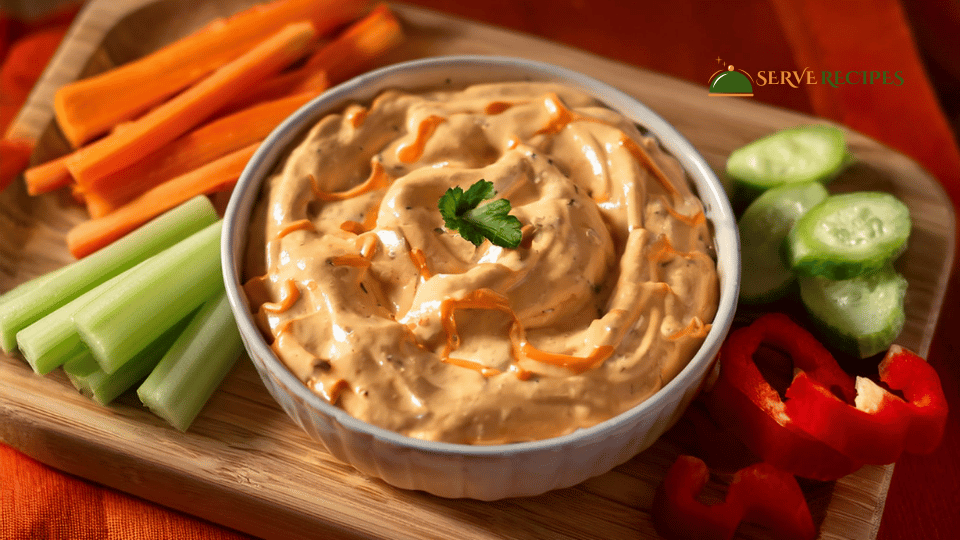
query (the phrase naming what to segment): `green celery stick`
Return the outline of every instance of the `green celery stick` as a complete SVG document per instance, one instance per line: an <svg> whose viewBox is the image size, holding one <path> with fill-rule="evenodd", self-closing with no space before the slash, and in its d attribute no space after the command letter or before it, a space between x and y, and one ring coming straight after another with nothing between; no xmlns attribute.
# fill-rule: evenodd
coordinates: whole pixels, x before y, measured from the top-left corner
<svg viewBox="0 0 960 540"><path fill-rule="evenodd" d="M102 369L111 374L142 350L172 326L223 288L219 251L221 222L217 221L148 260L142 268L116 283L75 313L73 319L83 342L88 346Z"/></svg>
<svg viewBox="0 0 960 540"><path fill-rule="evenodd" d="M16 334L22 329L94 287L218 220L214 207L206 196L198 196L154 219L108 246L84 258L71 263L43 282L40 286L34 285L0 304L0 345L5 353L16 349Z"/></svg>
<svg viewBox="0 0 960 540"><path fill-rule="evenodd" d="M203 306L161 361L138 389L138 395L145 406L179 430L186 431L232 367L242 351L242 342L225 293L221 291Z"/></svg>
<svg viewBox="0 0 960 540"><path fill-rule="evenodd" d="M26 327L17 333L17 344L24 357L36 373L45 375L63 364L66 360L88 350L82 341L72 318L76 312L121 279L140 268L145 263L141 263L86 292Z"/></svg>
<svg viewBox="0 0 960 540"><path fill-rule="evenodd" d="M63 370L76 388L82 393L91 397L99 404L106 405L141 381L145 379L187 326L193 314L190 314L165 333L140 353L110 375L102 370L90 351L86 347L82 347L83 353L73 358L63 365Z"/></svg>
<svg viewBox="0 0 960 540"><path fill-rule="evenodd" d="M91 382L98 372L103 373L92 354L84 346L82 353L63 364L63 371L76 389L85 395L92 396L92 391Z"/></svg>
<svg viewBox="0 0 960 540"><path fill-rule="evenodd" d="M10 290L0 295L0 310L1 312L6 304L36 289L44 286L48 281L52 279L60 273L66 270L65 266L52 271L40 275L32 279L22 283Z"/></svg>

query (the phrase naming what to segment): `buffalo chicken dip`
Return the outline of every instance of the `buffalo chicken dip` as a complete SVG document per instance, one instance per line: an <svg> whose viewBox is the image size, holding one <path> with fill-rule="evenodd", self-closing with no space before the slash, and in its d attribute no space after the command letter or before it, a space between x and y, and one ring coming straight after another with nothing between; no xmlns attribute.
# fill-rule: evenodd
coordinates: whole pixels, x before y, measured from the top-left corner
<svg viewBox="0 0 960 540"><path fill-rule="evenodd" d="M321 119L286 156L265 184L255 214L245 265L245 290L262 331L280 360L315 393L361 420L411 437L465 444L498 444L554 437L604 421L646 400L688 364L709 330L718 305L719 288L712 235L701 204L679 163L629 120L575 89L548 83L511 82L415 93L387 90L369 104L352 104ZM482 181L492 183L493 201L506 200L518 243L512 248L481 238L477 245L449 226L437 205L455 187L465 192Z"/></svg>

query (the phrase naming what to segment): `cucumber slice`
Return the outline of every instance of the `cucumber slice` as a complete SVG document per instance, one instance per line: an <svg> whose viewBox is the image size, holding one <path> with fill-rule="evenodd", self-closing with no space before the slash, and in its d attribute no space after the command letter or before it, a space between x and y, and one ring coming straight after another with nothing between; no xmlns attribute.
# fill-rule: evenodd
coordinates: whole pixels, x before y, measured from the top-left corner
<svg viewBox="0 0 960 540"><path fill-rule="evenodd" d="M740 300L746 303L760 303L773 301L783 296L795 280L795 276L782 260L780 252L783 241L796 221L808 211L828 197L828 190L818 182L789 183L770 189L761 195L749 205L738 222L741 244L742 269L741 274Z"/></svg>
<svg viewBox="0 0 960 540"><path fill-rule="evenodd" d="M740 204L747 204L768 189L787 183L817 181L826 184L852 161L852 156L848 150L843 131L836 127L823 125L807 125L779 131L743 146L731 153L726 164L726 174L732 179L734 198Z"/></svg>
<svg viewBox="0 0 960 540"><path fill-rule="evenodd" d="M855 192L830 196L799 219L787 235L784 247L788 263L793 271L800 275L812 276L816 275L836 280L846 279L878 270L898 256L904 250L912 227L908 207L891 194L880 192Z"/></svg>
<svg viewBox="0 0 960 540"><path fill-rule="evenodd" d="M904 299L907 287L907 280L895 271L890 264L877 271L845 280L831 280L821 277L799 277L801 300L826 342L840 350L864 358L887 350L900 334L905 320Z"/></svg>

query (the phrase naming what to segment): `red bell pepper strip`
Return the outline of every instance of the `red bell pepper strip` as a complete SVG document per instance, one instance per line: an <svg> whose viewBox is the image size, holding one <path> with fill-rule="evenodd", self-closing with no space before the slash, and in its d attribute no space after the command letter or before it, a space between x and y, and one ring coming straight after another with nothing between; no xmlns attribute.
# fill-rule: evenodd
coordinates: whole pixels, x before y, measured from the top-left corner
<svg viewBox="0 0 960 540"><path fill-rule="evenodd" d="M905 452L917 454L930 454L940 445L945 429L948 412L948 405L937 373L922 357L897 345L892 345L878 367L880 380L892 389L900 391L906 400L906 406L912 411L905 446Z"/></svg>
<svg viewBox="0 0 960 540"><path fill-rule="evenodd" d="M903 400L864 377L857 377L857 396L854 406L840 400L801 371L786 391L786 411L798 427L842 453L868 464L887 464L895 462L903 451L911 414Z"/></svg>
<svg viewBox="0 0 960 540"><path fill-rule="evenodd" d="M730 540L743 520L770 528L777 537L786 540L807 540L815 537L816 531L809 509L801 489L793 475L779 470L767 463L760 462L743 468L736 472L723 502L711 505L700 502L697 498L709 478L709 470L703 461L693 456L681 455L669 469L655 496L653 506L653 522L658 534L670 540Z"/></svg>
<svg viewBox="0 0 960 540"><path fill-rule="evenodd" d="M763 376L753 359L754 354L763 343L773 346L789 355L795 367L807 373L809 377L846 399L854 394L854 379L843 371L829 352L815 337L782 313L770 313L762 316L748 326L737 329L729 335L720 352L720 374L716 384L704 397L711 413L723 427L739 436L746 446L763 460L784 471L806 478L826 481L835 480L856 470L863 464L838 451L800 428L788 413L781 397Z"/></svg>
<svg viewBox="0 0 960 540"><path fill-rule="evenodd" d="M897 345L892 345L879 367L880 379L892 389L902 391L906 401L888 391L866 378L857 378L857 395L854 406L842 402L808 377L799 373L787 391L787 412L801 428L844 454L871 464L886 464L895 462L903 451L914 453L930 453L937 447L943 435L947 414L947 406L937 374L922 357Z"/></svg>
<svg viewBox="0 0 960 540"><path fill-rule="evenodd" d="M660 535L670 540L696 539L709 540L726 540L732 537L743 516L743 508L734 508L734 502L708 505L696 499L709 479L709 471L704 461L692 456L680 455L667 472L655 495L652 510L652 517L655 528Z"/></svg>

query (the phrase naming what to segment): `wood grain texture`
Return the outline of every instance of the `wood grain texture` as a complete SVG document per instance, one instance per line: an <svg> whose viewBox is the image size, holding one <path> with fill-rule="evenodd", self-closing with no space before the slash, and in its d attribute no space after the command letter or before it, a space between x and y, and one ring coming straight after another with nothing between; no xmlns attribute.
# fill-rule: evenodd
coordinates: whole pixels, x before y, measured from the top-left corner
<svg viewBox="0 0 960 540"><path fill-rule="evenodd" d="M186 435L176 431L141 407L133 395L124 396L109 407L100 407L77 393L61 372L37 377L19 357L0 356L0 439L48 465L261 537L531 539L657 538L648 518L654 490L679 448L668 438L613 471L574 487L535 497L489 503L446 499L395 489L337 462L290 421L264 389L250 361L242 359ZM560 64L593 75L637 97L677 127L719 172L730 150L776 129L818 120L744 99L707 97L706 86L693 85L534 38L398 4L410 41L382 63L426 56L465 53L514 55ZM136 57L211 20L250 5L253 0L96 0L86 7L14 125L18 133L38 141L35 162L62 154L67 148L52 119L52 94L60 84ZM929 347L953 257L954 215L938 183L909 159L857 133L849 133L850 146L860 162L830 187L838 191L876 189L893 192L908 204L915 224L909 247L897 264L910 282L906 304L908 320L899 343L925 354ZM19 182L0 195L0 292L70 261L63 239L69 227L85 217L66 192L28 198ZM823 539L875 538L893 467L867 467L834 483L804 483L804 489ZM740 538L769 538L763 530L744 526Z"/></svg>

